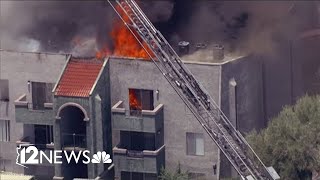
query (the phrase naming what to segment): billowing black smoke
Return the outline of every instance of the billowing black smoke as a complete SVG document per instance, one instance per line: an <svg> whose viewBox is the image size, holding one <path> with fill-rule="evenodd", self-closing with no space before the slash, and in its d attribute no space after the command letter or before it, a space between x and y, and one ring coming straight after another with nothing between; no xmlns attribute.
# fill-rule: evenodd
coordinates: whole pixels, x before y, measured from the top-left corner
<svg viewBox="0 0 320 180"><path fill-rule="evenodd" d="M184 0L169 0L165 1L141 1L140 4L147 15L174 46L179 40L185 40L194 43L200 42L211 43L221 43L231 50L260 51L267 51L273 49L279 39L284 40L293 38L301 29L307 28L313 24L315 20L313 18L316 9L314 2L310 1L306 2L300 1L295 2L291 1L265 1L261 2L255 1L206 1ZM55 52L72 52L87 55L91 54L105 43L112 43L109 36L114 19L117 18L114 12L106 1L13 1L1 1L1 48L25 51L33 50Z"/></svg>

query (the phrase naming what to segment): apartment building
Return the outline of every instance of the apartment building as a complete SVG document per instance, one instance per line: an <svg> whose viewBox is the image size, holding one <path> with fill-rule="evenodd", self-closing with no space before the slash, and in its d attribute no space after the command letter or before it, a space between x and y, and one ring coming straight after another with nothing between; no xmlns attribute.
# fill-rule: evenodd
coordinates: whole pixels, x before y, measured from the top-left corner
<svg viewBox="0 0 320 180"><path fill-rule="evenodd" d="M121 179L156 179L162 166L173 171L180 164L183 171L188 171L190 176L196 179L204 178L209 179L219 179L220 175L224 176L230 174L232 168L192 114L152 62L143 60L112 57L108 60L110 75L110 88L112 108L113 153L115 168L115 177ZM254 128L264 127L263 116L261 64L255 57L245 56L213 62L185 62L189 69L204 86L212 97L230 118L236 127L244 133Z"/></svg>
<svg viewBox="0 0 320 180"><path fill-rule="evenodd" d="M6 157L5 171L20 172L33 175L40 179L93 179L98 177L106 179L156 179L162 167L172 171L180 164L183 171L188 171L190 177L195 178L218 179L225 176L229 176L232 169L230 165L184 104L152 62L147 60L124 57L110 57L103 60L98 60L94 58L79 58L68 55L61 55L41 53L25 53L5 51L1 51L1 81L1 89L3 102L8 104L8 113L10 125L1 125L1 132L9 132L8 142L0 142L2 157ZM247 132L254 128L259 129L265 125L263 109L263 83L261 74L262 64L256 56L240 56L238 57L226 57L222 60L217 60L209 62L185 61L186 65L207 90L216 102L240 131ZM15 149L19 144L34 144L37 148L47 152L51 150L61 150L72 151L89 150L94 152L103 150L111 154L112 164L54 164L31 165L26 168L15 165L16 154ZM9 101L5 96L8 91Z"/></svg>

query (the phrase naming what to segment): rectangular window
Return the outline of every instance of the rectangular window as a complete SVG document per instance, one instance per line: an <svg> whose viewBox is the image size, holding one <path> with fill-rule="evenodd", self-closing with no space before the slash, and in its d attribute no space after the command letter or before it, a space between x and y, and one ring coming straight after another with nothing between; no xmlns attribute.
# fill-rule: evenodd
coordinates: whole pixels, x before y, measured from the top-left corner
<svg viewBox="0 0 320 180"><path fill-rule="evenodd" d="M154 108L154 101L153 90L132 89L129 89L129 100L130 114L133 115L134 115L135 112L143 110L153 110Z"/></svg>
<svg viewBox="0 0 320 180"><path fill-rule="evenodd" d="M155 134L153 133L136 132L126 131L121 131L120 133L120 137L121 147L122 147L129 150L138 151L149 150L153 151L156 149L155 142Z"/></svg>
<svg viewBox="0 0 320 180"><path fill-rule="evenodd" d="M35 141L35 145L41 148L46 148L46 144L50 144L53 143L53 126L45 125L34 125L34 131Z"/></svg>
<svg viewBox="0 0 320 180"><path fill-rule="evenodd" d="M187 150L187 155L204 155L204 138L202 133L186 133L186 137L187 141L186 140Z"/></svg>
<svg viewBox="0 0 320 180"><path fill-rule="evenodd" d="M0 79L0 101L9 101L9 84L8 80L6 80Z"/></svg>
<svg viewBox="0 0 320 180"><path fill-rule="evenodd" d="M44 103L51 103L53 102L53 98L52 93L53 83L36 82L32 82L31 87L32 85L32 99L33 109L37 110L44 109Z"/></svg>
<svg viewBox="0 0 320 180"><path fill-rule="evenodd" d="M6 142L10 141L10 121L8 120L0 120L0 141L2 141Z"/></svg>

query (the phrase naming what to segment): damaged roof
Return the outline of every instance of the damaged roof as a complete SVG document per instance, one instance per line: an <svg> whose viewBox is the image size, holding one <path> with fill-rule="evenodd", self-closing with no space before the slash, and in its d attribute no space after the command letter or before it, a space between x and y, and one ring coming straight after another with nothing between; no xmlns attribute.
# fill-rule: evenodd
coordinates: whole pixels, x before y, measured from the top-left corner
<svg viewBox="0 0 320 180"><path fill-rule="evenodd" d="M75 58L71 57L67 64L59 81L56 87L54 94L58 96L84 97L89 97L91 90L94 86L97 79L103 66L104 61L93 58L89 59L81 58Z"/></svg>

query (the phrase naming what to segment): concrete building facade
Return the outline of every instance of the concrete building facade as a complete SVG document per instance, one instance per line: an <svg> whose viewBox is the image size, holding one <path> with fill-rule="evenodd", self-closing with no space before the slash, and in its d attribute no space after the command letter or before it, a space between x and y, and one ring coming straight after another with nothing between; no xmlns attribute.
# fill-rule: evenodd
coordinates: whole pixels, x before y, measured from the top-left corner
<svg viewBox="0 0 320 180"><path fill-rule="evenodd" d="M221 157L218 149L201 127L190 112L151 61L123 58L111 57L101 62L99 71L90 87L90 95L83 97L76 95L59 93L59 86L68 72L69 63L80 61L85 63L98 62L93 59L84 59L80 60L67 55L54 55L38 53L22 53L2 51L1 79L8 78L11 86L9 86L11 110L9 114L14 123L10 123L10 146L6 146L5 142L1 142L2 154L10 160L11 165L6 164L6 170L23 172L41 177L52 177L56 179L81 177L82 178L94 178L106 172L106 167L95 165L88 165L85 176L65 174L67 168L62 165L34 165L27 169L23 169L15 164L16 153L12 150L22 143L32 143L45 150L60 149L68 149L65 142L76 137L85 144L77 144L70 148L83 148L92 151L105 150L113 154L115 177L121 179L133 178L154 179L159 175L161 168L174 169L180 164L181 168L189 172L190 177L199 178L216 179L230 172L231 168L223 157ZM262 113L263 105L260 75L261 64L254 56L246 56L213 63L186 62L187 66L196 76L231 120L241 131L246 132L253 128L259 128L264 126ZM134 91L142 103L142 109L132 109L130 103L130 91ZM83 124L85 135L82 139L80 135L72 131L65 133L73 126L79 128ZM63 116L63 111L68 111L68 107L71 114L80 114L76 117ZM50 137L43 139L36 138L45 131ZM20 134L13 131L18 129L14 126L20 126ZM72 93L79 91L78 87L73 87ZM86 72L89 70L83 67L80 72ZM23 79L19 71L24 73ZM42 82L47 84L39 84L35 82ZM84 120L75 124L80 119ZM53 89L53 95L49 93ZM69 138L65 135L69 133ZM68 172L73 172L69 168Z"/></svg>
<svg viewBox="0 0 320 180"><path fill-rule="evenodd" d="M114 158L116 177L121 179L121 177L127 177L127 173L131 171L131 178L142 176L149 177L149 173L157 173L159 168L150 171L149 167L160 162L166 168L170 170L177 168L179 164L182 169L189 172L190 176L200 179L202 178L211 179L219 179L220 175L225 176L229 176L232 169L226 159L220 156L219 150L197 121L193 115L152 62L141 60L132 60L120 58L109 58L110 80L112 111ZM260 61L252 56L247 56L214 63L208 63L186 62L188 68L204 86L213 98L222 108L227 116L231 117L234 124L243 132L247 132L255 128L260 128L264 126L263 107L263 97L261 75L260 76L262 65ZM147 160L151 156L143 153L151 149L144 149L141 157L144 161L138 160L130 155L130 147L125 148L122 141L131 141L130 136L124 137L123 133L128 131L133 132L147 132L148 129L156 132L156 137L153 143L157 144L157 137L164 138L156 148L151 150L154 157L155 162ZM153 106L154 109L142 109L142 114L138 116L130 114L130 89L149 91L152 93L153 98L147 98ZM154 123L149 125L150 115L154 121L161 120L159 127ZM195 152L191 152L191 148L195 148ZM123 161L130 164L125 166ZM195 143L194 141L192 137L196 138ZM146 140L146 144L151 142ZM163 164L163 154L165 159Z"/></svg>
<svg viewBox="0 0 320 180"><path fill-rule="evenodd" d="M26 169L20 166L16 165L16 159L17 155L15 150L17 145L24 137L29 136L30 141L34 141L34 126L43 124L45 122L37 121L22 123L18 122L20 118L16 118L15 107L14 101L20 97L24 92L26 95L26 101L31 102L31 95L29 87L32 82L41 83L39 82L55 83L69 55L42 53L29 53L8 51L0 50L0 63L1 95L2 99L0 103L1 108L0 117L1 125L6 124L8 128L1 127L2 138L0 144L0 162L1 170L18 173L35 174L39 173L39 175L50 173L53 173L46 167L40 167L36 166ZM35 111L36 116L41 116L42 114ZM46 118L46 122L51 120ZM7 135L7 139L3 137ZM48 123L52 125L52 122Z"/></svg>
<svg viewBox="0 0 320 180"><path fill-rule="evenodd" d="M188 171L190 177L194 179L217 179L230 176L233 172L232 167L202 128L180 98L151 61L118 57L110 57L103 60L97 60L93 58L76 58L69 55L41 53L24 53L1 50L0 72L1 98L0 118L1 124L0 163L3 170L34 175L38 178L70 179L77 178L83 178L87 179L101 177L108 179L156 179L162 168L174 171L179 165L183 171ZM271 99L266 100L266 87L264 74L265 68L260 56L243 56L210 62L194 62L186 61L185 64L206 89L237 129L244 133L254 129L259 129L265 127L267 123L266 109L270 106ZM16 156L15 150L18 145L27 143L32 144L45 151L56 150L89 150L94 152L104 150L110 154L114 164L104 165L100 164L76 165L33 165L28 168L23 168L15 164ZM94 74L89 67L94 63L98 66L94 68ZM73 63L82 63L80 68ZM132 103L132 98L138 101Z"/></svg>

